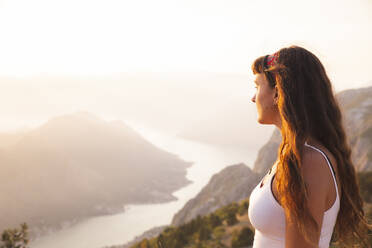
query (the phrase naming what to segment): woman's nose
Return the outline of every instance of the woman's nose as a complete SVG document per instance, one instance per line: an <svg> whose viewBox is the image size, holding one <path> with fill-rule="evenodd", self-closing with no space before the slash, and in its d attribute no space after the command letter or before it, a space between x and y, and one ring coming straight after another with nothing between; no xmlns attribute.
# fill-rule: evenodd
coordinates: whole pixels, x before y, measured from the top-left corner
<svg viewBox="0 0 372 248"><path fill-rule="evenodd" d="M251 101L255 103L256 94L255 93L251 99Z"/></svg>

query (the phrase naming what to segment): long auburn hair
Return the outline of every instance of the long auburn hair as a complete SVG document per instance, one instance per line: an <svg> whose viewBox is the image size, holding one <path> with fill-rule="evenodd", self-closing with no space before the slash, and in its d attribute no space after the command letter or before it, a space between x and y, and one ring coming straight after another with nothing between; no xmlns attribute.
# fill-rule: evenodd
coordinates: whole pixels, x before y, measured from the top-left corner
<svg viewBox="0 0 372 248"><path fill-rule="evenodd" d="M277 187L280 197L280 201L286 213L292 221L297 220L299 230L308 242L313 243L311 237L320 232L320 228L311 214L307 205L307 189L301 173L301 160L303 152L303 146L308 136L316 139L334 155L338 166L338 177L341 188L340 197L340 207L333 235L333 240L342 247L349 247L355 244L361 244L365 247L370 247L367 240L368 231L371 227L366 220L363 208L363 201L359 192L359 185L354 167L351 160L351 150L346 137L342 122L342 115L337 101L333 93L332 85L320 60L313 54L304 48L296 46L279 49L277 61L272 67L265 66L265 56L257 58L252 65L253 74L263 73L272 88L277 87L278 93L278 108L282 124L281 130L282 140L278 150Z"/></svg>

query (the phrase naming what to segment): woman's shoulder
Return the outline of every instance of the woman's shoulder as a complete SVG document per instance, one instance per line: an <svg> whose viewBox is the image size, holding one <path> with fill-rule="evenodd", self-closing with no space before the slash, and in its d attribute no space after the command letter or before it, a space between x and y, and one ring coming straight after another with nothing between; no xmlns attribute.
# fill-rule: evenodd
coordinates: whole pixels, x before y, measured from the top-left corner
<svg viewBox="0 0 372 248"><path fill-rule="evenodd" d="M327 192L328 195L332 192L332 188L334 188L334 182L332 174L332 167L335 172L335 176L339 193L340 187L337 177L338 173L336 161L332 154L324 147L318 145L316 146L305 146L303 153L301 164L301 170L303 178L306 184L311 191L316 194L320 194L319 190L320 191ZM329 195L326 196L330 197ZM330 164L327 163L330 162Z"/></svg>
<svg viewBox="0 0 372 248"><path fill-rule="evenodd" d="M334 170L337 179L338 173L338 168L336 160L332 153L329 152L328 149L320 144L306 144L303 151L302 159L301 164L302 162L302 168L304 173L310 174L318 174L320 173L328 175Z"/></svg>
<svg viewBox="0 0 372 248"><path fill-rule="evenodd" d="M329 181L328 172L330 170L327 162L323 155L318 151L309 147L305 147L303 151L303 154L301 160L301 167L300 167L305 183L318 184L327 184L325 183Z"/></svg>

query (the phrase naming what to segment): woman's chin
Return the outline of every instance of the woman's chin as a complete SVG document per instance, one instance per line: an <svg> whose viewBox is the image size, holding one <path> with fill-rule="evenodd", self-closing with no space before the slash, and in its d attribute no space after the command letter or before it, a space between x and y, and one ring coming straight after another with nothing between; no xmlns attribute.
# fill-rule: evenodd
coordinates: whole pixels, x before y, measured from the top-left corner
<svg viewBox="0 0 372 248"><path fill-rule="evenodd" d="M272 123L267 121L267 120L260 118L258 118L258 123L261 124L265 125L274 124Z"/></svg>
<svg viewBox="0 0 372 248"><path fill-rule="evenodd" d="M265 119L263 119L259 117L258 118L257 120L259 124L266 124L264 120Z"/></svg>

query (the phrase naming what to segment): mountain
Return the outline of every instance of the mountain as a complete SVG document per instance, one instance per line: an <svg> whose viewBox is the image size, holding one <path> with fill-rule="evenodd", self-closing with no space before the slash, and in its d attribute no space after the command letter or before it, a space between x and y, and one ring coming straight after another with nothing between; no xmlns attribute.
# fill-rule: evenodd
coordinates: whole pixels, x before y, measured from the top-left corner
<svg viewBox="0 0 372 248"><path fill-rule="evenodd" d="M347 137L351 146L352 152L352 160L357 171L372 171L372 87L365 88L346 90L339 93L336 96L342 111L344 125ZM278 147L281 141L280 132L276 129L273 133L270 139L259 151L258 156L255 162L253 169L255 172L261 174L266 172L276 160Z"/></svg>
<svg viewBox="0 0 372 248"><path fill-rule="evenodd" d="M139 235L131 241L123 245L109 246L109 248L128 248L144 239L148 239L157 236L170 226L180 226L186 223L190 223L191 221L196 219L198 215L205 216L220 209L224 208L232 202L247 200L251 191L256 186L259 181L259 176L250 169L247 165L241 163L228 166L218 173L214 174L208 183L197 196L187 202L183 208L179 212L175 214L170 225L155 227L144 232L143 234ZM247 219L245 222L249 222Z"/></svg>
<svg viewBox="0 0 372 248"><path fill-rule="evenodd" d="M232 165L228 166L218 173L212 176L212 177L208 183L195 197L188 201L185 205L179 212L175 214L170 225L178 226L195 218L199 215L203 216L214 211L215 210L232 202L241 200L249 196L250 193L259 181L258 174L254 173L249 167L242 163L240 164Z"/></svg>
<svg viewBox="0 0 372 248"><path fill-rule="evenodd" d="M204 217L208 214L215 213L217 209L249 197L253 189L262 177L273 164L276 160L278 147L281 141L281 136L279 130L275 129L270 138L260 149L252 170L244 164L240 164L229 166L213 176L206 186L193 198L188 201L185 205L174 217L170 226L178 230L182 229L182 225L192 222L199 215ZM361 189L365 199L372 199L370 190L372 167L372 86L365 88L342 91L336 95L343 113L344 123L345 128L352 150L352 159L357 170L361 178L368 176L369 179L362 180ZM370 201L366 206L372 214L372 205ZM161 229L157 229L156 236L165 230L164 225ZM137 237L137 240L147 238L151 238L147 235ZM117 247L128 248L127 245ZM130 245L134 244L131 241Z"/></svg>
<svg viewBox="0 0 372 248"><path fill-rule="evenodd" d="M103 248L124 248L159 247L159 241L162 241L163 247L172 248L186 248L203 247L226 248L231 247L248 248L252 247L255 230L250 221L248 215L249 197L237 202L235 201L217 209L207 215L201 216L200 215L178 226L163 226L152 229L139 236L132 242L122 245L109 246ZM362 196L364 203L364 210L368 223L372 224L372 171L368 172L359 172L358 174ZM331 242L330 247L337 248L344 247L336 242ZM369 237L369 243L372 244L372 237Z"/></svg>
<svg viewBox="0 0 372 248"><path fill-rule="evenodd" d="M348 90L339 93L337 96L344 114L344 123L348 138L352 148L352 160L358 172L359 171L372 171L372 86L364 88Z"/></svg>
<svg viewBox="0 0 372 248"><path fill-rule="evenodd" d="M17 226L22 222L27 222L36 234L41 227L58 228L62 221L67 222L95 215L110 214L123 211L123 205L130 203L149 203L170 201L176 199L171 193L190 183L186 176L186 168L190 167L192 163L183 161L176 155L162 150L151 144L143 137L121 121L108 122L88 113L78 113L53 118L43 125L31 131L24 133L20 137L14 136L10 139L7 146L2 146L0 150L0 193L2 197L0 231L13 226Z"/></svg>
<svg viewBox="0 0 372 248"><path fill-rule="evenodd" d="M269 140L259 151L255 162L253 167L253 171L261 175L265 174L270 167L274 164L277 157L277 151L279 146L281 142L281 134L279 130L275 129L272 134L272 135Z"/></svg>
<svg viewBox="0 0 372 248"><path fill-rule="evenodd" d="M196 217L198 214L203 215L213 212L217 208L232 202L241 200L244 196L249 196L253 188L267 171L274 163L277 157L277 151L281 142L281 137L279 129L275 129L267 143L262 146L259 151L252 171L246 166L230 166L212 177L210 181L197 196L190 200L186 204L174 217L171 224L177 226ZM372 87L344 91L336 95L343 113L345 129L351 145L352 151L352 159L357 171L367 171L372 170Z"/></svg>
<svg viewBox="0 0 372 248"><path fill-rule="evenodd" d="M0 133L0 150L7 147L15 145L25 134L25 132L17 132L15 133Z"/></svg>
<svg viewBox="0 0 372 248"><path fill-rule="evenodd" d="M103 248L128 248L137 243L138 243L144 239L149 239L159 235L162 232L167 228L170 227L167 225L163 225L161 226L157 226L150 229L146 231L140 235L138 235L133 239L131 241L124 244L114 245L102 247Z"/></svg>
<svg viewBox="0 0 372 248"><path fill-rule="evenodd" d="M218 208L210 214L202 216L199 215L179 226L162 226L151 229L139 236L134 240L126 244L122 245L107 246L102 248L140 248L144 247L148 248L153 247L182 248L207 247L222 248L234 247L245 248L250 248L253 242L254 232L248 217L248 211L249 201L247 197L238 202L233 202ZM162 246L159 245L159 240L162 240Z"/></svg>

